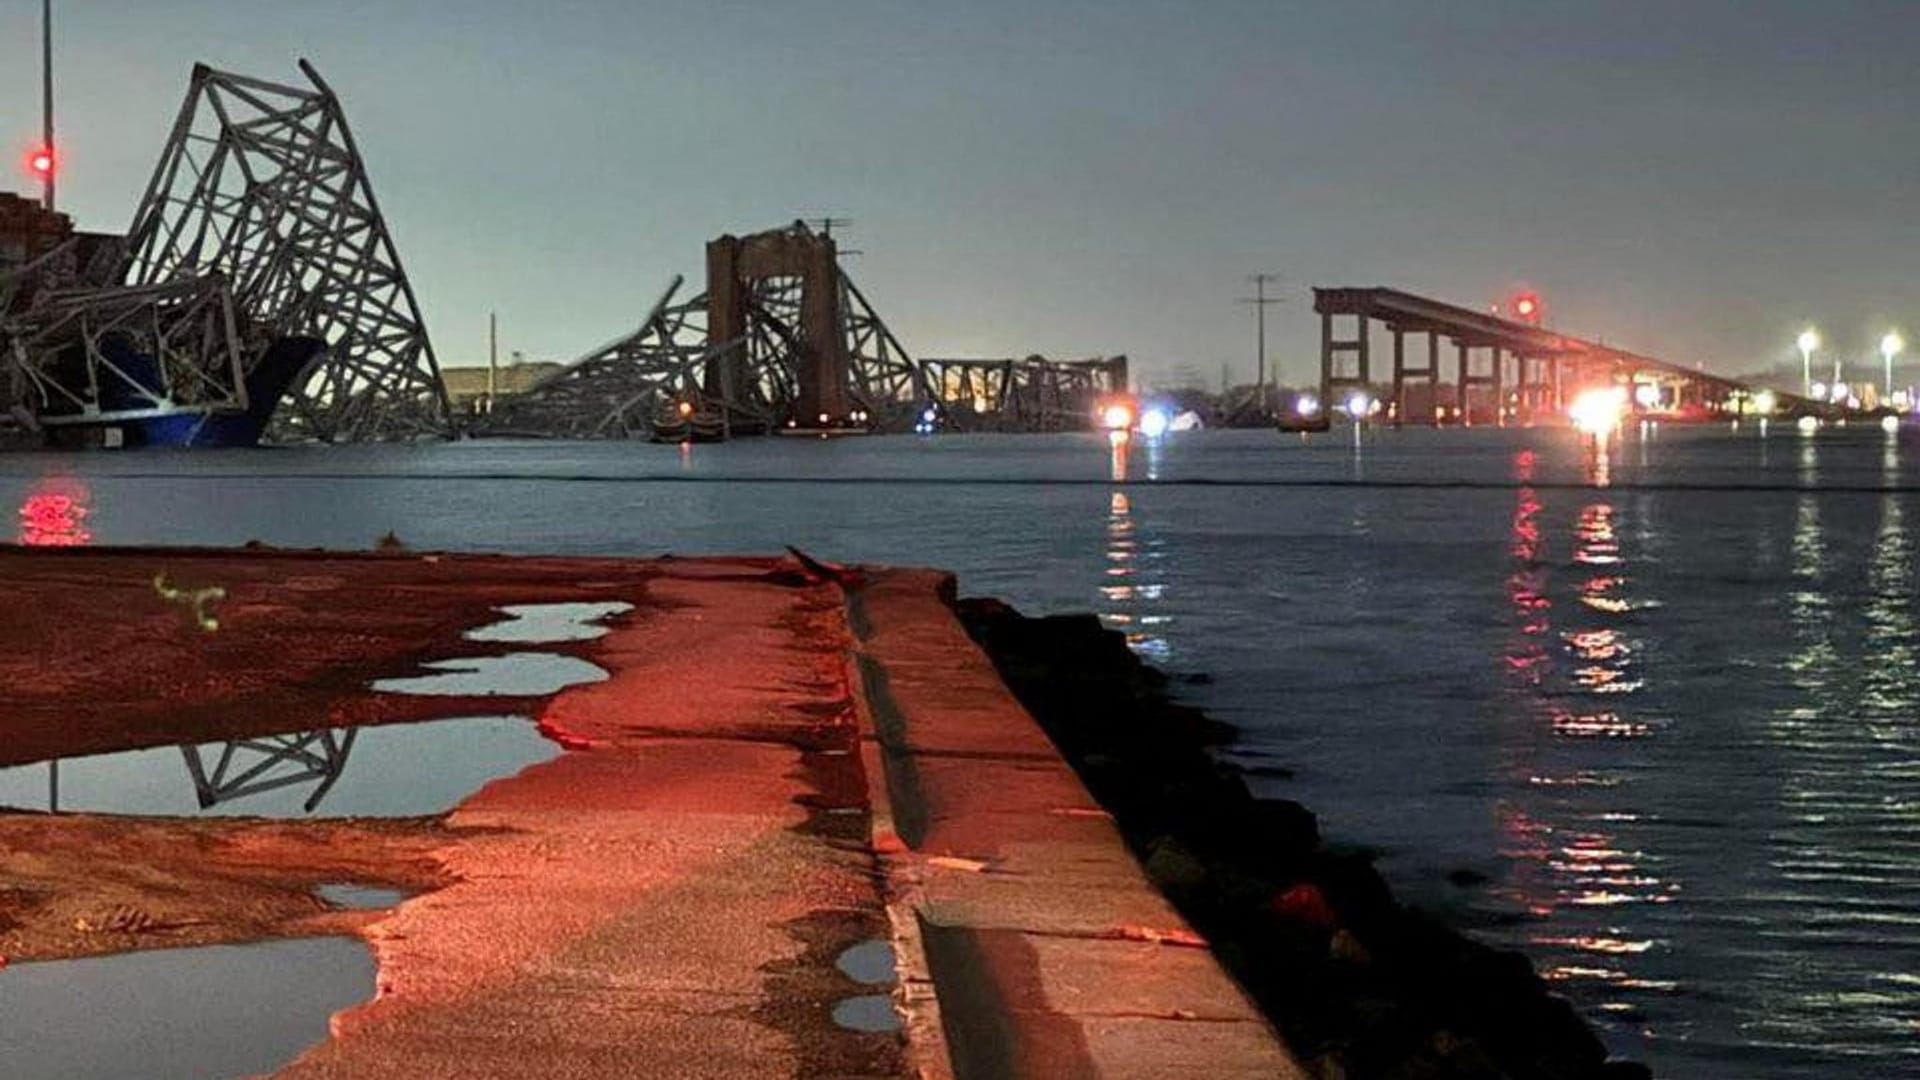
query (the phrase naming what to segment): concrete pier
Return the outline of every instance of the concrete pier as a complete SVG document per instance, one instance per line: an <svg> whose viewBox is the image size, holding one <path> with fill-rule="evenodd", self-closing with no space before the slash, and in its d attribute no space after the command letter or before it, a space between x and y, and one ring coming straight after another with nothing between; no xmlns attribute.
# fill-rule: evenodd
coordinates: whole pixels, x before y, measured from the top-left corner
<svg viewBox="0 0 1920 1080"><path fill-rule="evenodd" d="M0 580L23 615L2 630L0 765L125 747L488 712L523 712L570 752L483 787L442 818L345 831L335 822L143 819L136 825L88 815L0 814L0 953L16 963L139 948L329 932L360 934L379 961L376 997L333 1018L332 1035L278 1073L290 1077L1212 1077L1301 1075L1279 1038L1133 862L1114 827L959 626L943 597L952 579L927 571L825 571L790 560L608 560L107 550L42 554L0 549ZM632 603L599 640L531 647L569 653L603 667L609 678L536 698L408 698L367 689L432 661L506 650L461 638L500 605L586 600ZM857 1031L833 1022L835 1004L874 992L835 968L845 949L877 937L894 943L902 979L891 991L899 1032ZM339 870L341 841L353 842L355 875L423 890L388 913L320 913L308 890ZM154 576L222 591L214 630L153 586ZM90 843L133 827L141 842L117 847L115 874L91 866ZM83 924L102 906L137 907L143 918Z"/></svg>

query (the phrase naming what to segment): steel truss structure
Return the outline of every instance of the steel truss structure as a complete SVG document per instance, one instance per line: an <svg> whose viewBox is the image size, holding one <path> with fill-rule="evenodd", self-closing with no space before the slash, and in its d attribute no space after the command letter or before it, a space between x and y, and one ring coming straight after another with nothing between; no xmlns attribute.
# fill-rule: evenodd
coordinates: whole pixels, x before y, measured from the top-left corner
<svg viewBox="0 0 1920 1080"><path fill-rule="evenodd" d="M408 438L451 435L451 411L423 320L337 97L308 62L299 63L312 88L286 86L197 65L173 130L128 233L127 286L156 286L217 277L228 283L236 311L258 340L304 336L325 342L326 349L288 389L275 416L275 436L332 440ZM202 363L224 365L225 357L209 355Z"/></svg>
<svg viewBox="0 0 1920 1080"><path fill-rule="evenodd" d="M721 418L735 433L764 432L797 423L812 426L821 416L884 430L906 430L917 407L932 400L917 365L840 265L833 239L797 222L788 227L742 237L723 236L708 245L708 291L683 302L673 301L682 280L678 277L635 332L592 351L517 396L503 399L472 430L484 435L590 438L648 437L654 419L680 403Z"/></svg>
<svg viewBox="0 0 1920 1080"><path fill-rule="evenodd" d="M24 384L17 396L43 426L149 417L187 411L245 410L248 405L244 374L245 349L238 329L232 297L224 279L216 275L181 279L162 285L46 292L10 333L16 373Z"/></svg>
<svg viewBox="0 0 1920 1080"><path fill-rule="evenodd" d="M11 372L12 407L44 425L249 412L249 384L261 365L295 355L303 365L282 393L283 373L260 383L281 396L270 427L272 437L334 440L410 438L453 435L451 410L423 321L337 97L304 59L299 67L313 86L300 89L196 65L187 95L125 240L81 234L0 281L0 350ZM275 350L276 342L308 342L307 350Z"/></svg>
<svg viewBox="0 0 1920 1080"><path fill-rule="evenodd" d="M1128 392L1128 364L1126 356L1059 362L1032 355L1024 359L927 359L919 365L947 426L961 431L1002 431L1047 432L1085 429L1094 426L1097 407L1102 399Z"/></svg>
<svg viewBox="0 0 1920 1080"><path fill-rule="evenodd" d="M473 426L475 434L567 438L647 438L651 433L653 420L669 401L704 401L702 382L706 368L718 351L706 343L704 295L677 303L673 301L684 280L677 275L635 331L588 353L519 394L502 400ZM722 347L738 349L738 341Z"/></svg>
<svg viewBox="0 0 1920 1080"><path fill-rule="evenodd" d="M856 404L887 430L906 430L918 406L933 398L923 373L844 270L837 276L841 296L838 308L842 314L850 374L850 389Z"/></svg>

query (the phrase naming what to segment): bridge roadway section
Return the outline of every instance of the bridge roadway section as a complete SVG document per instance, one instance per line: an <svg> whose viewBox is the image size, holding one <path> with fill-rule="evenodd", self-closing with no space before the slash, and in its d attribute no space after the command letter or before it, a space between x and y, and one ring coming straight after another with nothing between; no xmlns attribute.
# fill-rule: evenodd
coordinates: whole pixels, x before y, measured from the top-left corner
<svg viewBox="0 0 1920 1080"><path fill-rule="evenodd" d="M1682 401L1719 411L1755 388L1665 360L1383 286L1314 288L1314 309L1320 317L1321 401L1337 402L1343 393L1389 381L1395 421L1410 421L1408 384L1423 382L1429 391L1425 421L1440 424L1447 408L1455 421L1504 421L1509 407L1519 419L1562 415L1575 388L1637 376L1653 377L1681 388ZM1832 406L1775 390L1778 414L1825 416L1837 412ZM1383 323L1390 337L1387 379L1377 370L1372 323ZM1452 402L1440 402L1444 337L1453 353ZM1423 338L1409 354L1407 337Z"/></svg>
<svg viewBox="0 0 1920 1080"><path fill-rule="evenodd" d="M346 932L364 938L378 962L377 993L331 1019L331 1035L280 1070L278 1077L979 1077L1301 1077L1278 1036L1139 869L1110 821L966 635L943 598L953 582L939 572L872 569L850 578L787 560L634 560L110 549L39 553L0 547L0 576L14 613L0 630L0 680L12 699L0 723L0 763L305 727L503 713L524 713L570 751L478 790L443 818L374 822L99 818L89 814L0 813L0 877L40 898L30 907L0 890L0 950L16 963L148 948ZM367 684L436 660L500 650L462 637L506 604L612 600L634 604L599 640L546 646L599 664L610 677L539 698L425 698L373 693ZM829 1019L836 1001L874 992L835 970L846 947L877 936L896 944L902 973L891 1000L905 1035L846 1030ZM309 889L344 876L419 890L387 912L318 911ZM182 584L224 588L212 632L153 590L157 571ZM143 912L140 919L86 922L102 907Z"/></svg>

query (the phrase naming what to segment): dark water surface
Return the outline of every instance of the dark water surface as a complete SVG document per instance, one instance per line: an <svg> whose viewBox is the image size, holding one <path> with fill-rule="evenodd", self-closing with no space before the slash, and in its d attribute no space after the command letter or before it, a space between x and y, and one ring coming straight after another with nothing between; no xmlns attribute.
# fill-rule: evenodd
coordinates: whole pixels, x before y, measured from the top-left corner
<svg viewBox="0 0 1920 1080"><path fill-rule="evenodd" d="M765 440L699 447L518 443L0 458L0 504L21 507L20 532L39 542L274 544L366 548L389 530L416 548L603 554L770 552L789 542L828 558L949 566L969 593L1001 595L1030 611L1097 610L1153 662L1215 679L1186 693L1245 734L1233 756L1258 767L1257 790L1311 805L1335 840L1374 847L1402 895L1448 912L1490 940L1523 948L1605 1031L1613 1047L1673 1077L1744 1078L1920 1075L1920 602L1914 594L1920 505L1920 432L1756 430L1634 431L1600 461L1566 431L1376 432L1357 451L1349 437L1201 432L1132 447L1120 462L1100 436Z"/></svg>

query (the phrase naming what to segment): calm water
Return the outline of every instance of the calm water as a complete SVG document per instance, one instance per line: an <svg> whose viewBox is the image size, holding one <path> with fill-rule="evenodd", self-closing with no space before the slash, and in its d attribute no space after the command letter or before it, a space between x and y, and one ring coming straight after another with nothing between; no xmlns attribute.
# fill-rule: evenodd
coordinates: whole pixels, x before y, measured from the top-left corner
<svg viewBox="0 0 1920 1080"><path fill-rule="evenodd" d="M965 591L1003 596L1032 611L1097 610L1159 664L1215 677L1189 694L1245 733L1234 756L1264 767L1258 790L1310 804L1337 840L1374 847L1402 893L1528 952L1605 1030L1613 1046L1670 1076L1732 1078L1920 1074L1920 605L1914 593L1920 494L1920 432L1748 430L1632 432L1601 462L1569 431L1379 432L1357 450L1346 434L1190 433L1116 459L1099 436L761 441L691 449L628 445L504 444L0 459L0 496L35 540L368 547L389 530L414 547L607 554L770 552L789 542L829 558L943 565L959 571Z"/></svg>
<svg viewBox="0 0 1920 1080"><path fill-rule="evenodd" d="M352 938L327 937L247 945L147 950L101 957L12 965L0 980L0 1075L15 1080L200 1080L270 1073L327 1036L330 1015L373 996L375 963L364 944Z"/></svg>

